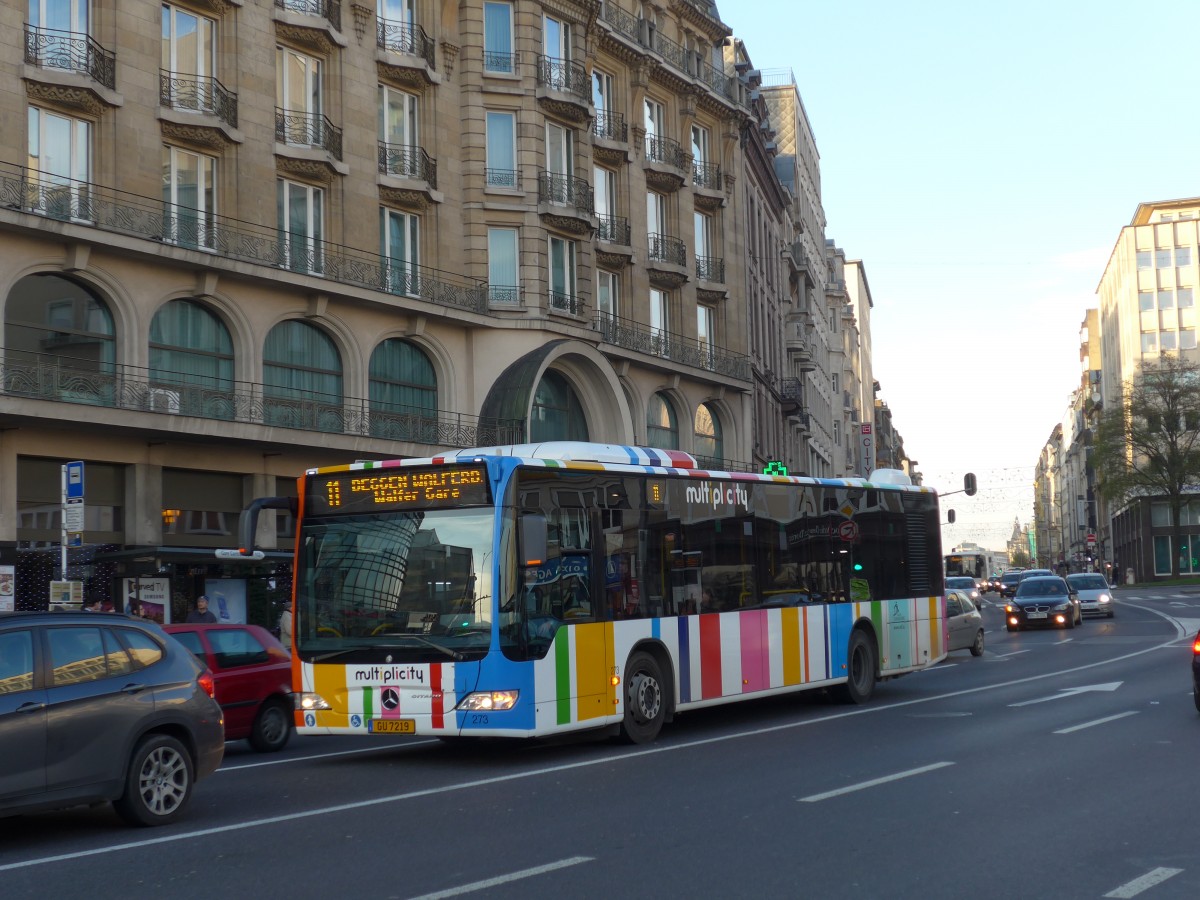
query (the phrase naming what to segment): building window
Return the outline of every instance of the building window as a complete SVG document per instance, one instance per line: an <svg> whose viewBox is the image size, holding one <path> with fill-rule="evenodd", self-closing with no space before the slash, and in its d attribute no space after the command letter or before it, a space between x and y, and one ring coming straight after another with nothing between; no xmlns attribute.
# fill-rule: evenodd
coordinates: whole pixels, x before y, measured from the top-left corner
<svg viewBox="0 0 1200 900"><path fill-rule="evenodd" d="M833 428L832 434L834 446L841 446L841 422L835 418L832 424Z"/></svg>
<svg viewBox="0 0 1200 900"><path fill-rule="evenodd" d="M543 19L543 51L544 55L554 60L567 61L571 60L571 28L569 23L544 14Z"/></svg>
<svg viewBox="0 0 1200 900"><path fill-rule="evenodd" d="M418 97L385 85L378 85L379 109L379 139L391 152L386 154L386 174L400 177L423 178L424 174L419 165L419 155L416 151L419 146L418 119Z"/></svg>
<svg viewBox="0 0 1200 900"><path fill-rule="evenodd" d="M510 112L501 112L487 111L486 116L487 146L486 177L487 185L493 187L514 188L518 187L516 167L515 128L515 114Z"/></svg>
<svg viewBox="0 0 1200 900"><path fill-rule="evenodd" d="M1197 345L1196 333L1194 329L1181 329L1179 333L1179 349L1186 350L1196 349Z"/></svg>
<svg viewBox="0 0 1200 900"><path fill-rule="evenodd" d="M669 333L668 300L668 293L658 288L650 288L650 320L651 352L658 355L667 356L670 351L668 340Z"/></svg>
<svg viewBox="0 0 1200 900"><path fill-rule="evenodd" d="M713 307L698 303L697 310L697 338L701 356L701 366L711 370L714 366L713 352L715 337L714 329L715 313Z"/></svg>
<svg viewBox="0 0 1200 900"><path fill-rule="evenodd" d="M1155 294L1151 291L1141 291L1138 295L1140 311L1153 311L1155 308Z"/></svg>
<svg viewBox="0 0 1200 900"><path fill-rule="evenodd" d="M518 273L518 233L517 229L492 227L488 229L488 281L489 303L509 305L517 305L520 300Z"/></svg>
<svg viewBox="0 0 1200 900"><path fill-rule="evenodd" d="M573 148L574 136L572 130L552 122L546 122L546 156L548 173L568 180L561 195L555 190L555 199L561 196L563 201L574 193L569 182L574 173L574 152Z"/></svg>
<svg viewBox="0 0 1200 900"><path fill-rule="evenodd" d="M1141 250L1136 252L1136 261L1137 269L1141 270L1150 269L1152 266L1152 259L1151 252L1147 250Z"/></svg>
<svg viewBox="0 0 1200 900"><path fill-rule="evenodd" d="M414 296L419 295L421 289L418 275L419 257L419 218L415 215L381 207L381 253L386 260L387 290L393 293Z"/></svg>
<svg viewBox="0 0 1200 900"><path fill-rule="evenodd" d="M576 249L575 242L554 236L549 236L549 300L551 309L572 314L578 314L580 310L576 294Z"/></svg>
<svg viewBox="0 0 1200 900"><path fill-rule="evenodd" d="M719 419L714 410L707 404L702 404L697 407L694 423L695 441L695 452L703 464L724 466L724 455L722 431Z"/></svg>
<svg viewBox="0 0 1200 900"><path fill-rule="evenodd" d="M50 274L23 276L13 287L5 301L5 361L7 365L50 363L64 372L73 369L78 372L112 374L115 359L115 334L113 317L104 302L89 289L67 278ZM104 391L111 391L111 386L100 387L94 384L75 384L71 388Z"/></svg>
<svg viewBox="0 0 1200 900"><path fill-rule="evenodd" d="M85 183L90 180L90 123L31 106L28 111L28 167L37 187L37 201L35 211L59 218L91 220L90 196Z"/></svg>
<svg viewBox="0 0 1200 900"><path fill-rule="evenodd" d="M1172 266L1172 248L1161 248L1156 250L1155 255L1155 268L1168 268Z"/></svg>
<svg viewBox="0 0 1200 900"><path fill-rule="evenodd" d="M434 368L428 357L419 347L404 339L392 338L381 342L372 353L369 366L369 387L372 435L399 440L436 440L437 402L437 383Z"/></svg>
<svg viewBox="0 0 1200 900"><path fill-rule="evenodd" d="M1164 351L1176 350L1176 332L1164 330L1160 334L1160 349Z"/></svg>
<svg viewBox="0 0 1200 900"><path fill-rule="evenodd" d="M535 391L530 416L530 442L560 440L589 441L589 431L582 404L569 382L556 370L547 370L541 378Z"/></svg>
<svg viewBox="0 0 1200 900"><path fill-rule="evenodd" d="M491 73L511 74L515 72L515 59L512 27L513 13L511 4L502 2L484 2L484 71Z"/></svg>
<svg viewBox="0 0 1200 900"><path fill-rule="evenodd" d="M1184 246L1175 248L1175 266L1187 266L1191 264L1191 248L1187 246Z"/></svg>
<svg viewBox="0 0 1200 900"><path fill-rule="evenodd" d="M323 268L323 189L279 178L277 183L277 217L281 246L281 265L292 270L319 274Z"/></svg>
<svg viewBox="0 0 1200 900"><path fill-rule="evenodd" d="M1176 293L1177 304L1180 309L1188 308L1192 308L1194 304L1193 288L1179 288Z"/></svg>
<svg viewBox="0 0 1200 900"><path fill-rule="evenodd" d="M415 9L416 0L377 0L377 16L393 24L412 25L416 24Z"/></svg>
<svg viewBox="0 0 1200 900"><path fill-rule="evenodd" d="M1159 309L1174 309L1174 293L1170 290L1161 290L1157 292L1158 305Z"/></svg>
<svg viewBox="0 0 1200 900"><path fill-rule="evenodd" d="M320 59L278 45L276 57L276 105L278 109L276 132L286 143L305 146L323 146L325 141L322 90L322 68Z"/></svg>
<svg viewBox="0 0 1200 900"><path fill-rule="evenodd" d="M592 75L592 97L593 105L598 113L606 113L614 110L614 81L613 76L597 68L593 68Z"/></svg>
<svg viewBox="0 0 1200 900"><path fill-rule="evenodd" d="M268 334L263 348L263 376L264 420L266 424L320 431L342 431L343 376L340 355L332 339L317 327L298 320L288 320L275 325Z"/></svg>
<svg viewBox="0 0 1200 900"><path fill-rule="evenodd" d="M619 317L620 313L619 298L619 274L602 270L597 270L596 312L599 316L608 320Z"/></svg>
<svg viewBox="0 0 1200 900"><path fill-rule="evenodd" d="M1141 348L1143 354L1153 353L1157 351L1157 332L1141 332Z"/></svg>
<svg viewBox="0 0 1200 900"><path fill-rule="evenodd" d="M840 377L838 373L832 373L830 376L831 380L832 392L836 396L840 389Z"/></svg>
<svg viewBox="0 0 1200 900"><path fill-rule="evenodd" d="M149 335L149 357L150 379L156 386L149 392L148 407L151 411L177 413L229 419L233 417L234 358L232 341L227 327L214 313L196 301L179 299L170 301L153 316Z"/></svg>
<svg viewBox="0 0 1200 900"><path fill-rule="evenodd" d="M163 170L164 240L190 247L211 249L215 246L216 184L216 160L205 155L170 146L164 146Z"/></svg>
<svg viewBox="0 0 1200 900"><path fill-rule="evenodd" d="M678 427L676 413L670 402L663 393L659 392L651 396L648 404L647 421L647 443L649 447L673 450L679 450Z"/></svg>
<svg viewBox="0 0 1200 900"><path fill-rule="evenodd" d="M213 77L216 70L216 21L165 3L162 7L161 34L161 53L160 66L164 71L172 74L191 75L201 79ZM207 95L207 91L197 91L197 100ZM210 109L206 106L191 106L186 108ZM181 103L172 103L178 109Z"/></svg>
<svg viewBox="0 0 1200 900"><path fill-rule="evenodd" d="M647 139L666 137L665 130L665 110L663 105L654 100L647 98L645 102L644 115L644 122Z"/></svg>
<svg viewBox="0 0 1200 900"><path fill-rule="evenodd" d="M710 215L697 211L694 214L695 244L694 250L697 258L707 258L713 255L712 248L713 223Z"/></svg>

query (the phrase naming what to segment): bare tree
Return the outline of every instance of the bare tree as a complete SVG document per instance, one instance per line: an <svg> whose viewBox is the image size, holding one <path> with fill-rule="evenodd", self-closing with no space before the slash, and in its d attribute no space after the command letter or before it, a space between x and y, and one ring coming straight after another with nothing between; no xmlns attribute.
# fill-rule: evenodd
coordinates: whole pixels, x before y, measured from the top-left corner
<svg viewBox="0 0 1200 900"><path fill-rule="evenodd" d="M1172 575L1178 578L1185 533L1181 515L1185 494L1200 486L1200 367L1177 356L1164 354L1158 360L1145 360L1135 375L1124 384L1117 402L1104 411L1093 440L1092 463L1099 476L1101 494L1116 505L1140 497L1165 497L1170 504L1172 531Z"/></svg>

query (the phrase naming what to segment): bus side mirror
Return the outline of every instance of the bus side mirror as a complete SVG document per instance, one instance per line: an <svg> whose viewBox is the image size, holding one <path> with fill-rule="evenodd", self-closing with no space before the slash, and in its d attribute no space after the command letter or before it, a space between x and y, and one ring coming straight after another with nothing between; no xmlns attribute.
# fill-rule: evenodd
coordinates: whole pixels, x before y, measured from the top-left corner
<svg viewBox="0 0 1200 900"><path fill-rule="evenodd" d="M977 484L976 475L973 473L967 473L964 477L964 491L969 496L974 496L977 491Z"/></svg>
<svg viewBox="0 0 1200 900"><path fill-rule="evenodd" d="M522 515L520 534L524 567L541 565L546 561L548 550L548 529L547 520L544 515Z"/></svg>

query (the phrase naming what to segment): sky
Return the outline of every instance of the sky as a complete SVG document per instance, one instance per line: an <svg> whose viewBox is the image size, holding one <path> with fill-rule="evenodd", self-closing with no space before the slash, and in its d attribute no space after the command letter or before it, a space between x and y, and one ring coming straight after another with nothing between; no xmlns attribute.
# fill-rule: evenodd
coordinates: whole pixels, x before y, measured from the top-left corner
<svg viewBox="0 0 1200 900"><path fill-rule="evenodd" d="M966 541L1002 551L1015 522L1032 523L1033 473L1039 454L1080 383L1080 330L1114 244L1139 203L1200 195L1200 116L1196 115L1189 35L1200 33L1200 1L1165 0L1148 6L1107 0L1012 0L1004 4L964 3L960 0L718 0L719 13L759 70L792 70L820 152L826 233L850 258L863 261L873 300L871 329L874 373L895 425L924 482L944 493L961 489L964 473L977 473L978 493L945 498L957 521L942 528L945 549Z"/></svg>

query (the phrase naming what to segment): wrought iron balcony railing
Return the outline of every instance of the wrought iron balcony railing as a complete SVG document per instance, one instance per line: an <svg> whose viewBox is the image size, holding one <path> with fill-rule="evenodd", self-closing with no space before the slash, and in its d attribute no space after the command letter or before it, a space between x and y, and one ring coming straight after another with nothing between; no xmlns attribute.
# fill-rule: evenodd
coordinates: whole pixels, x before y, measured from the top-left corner
<svg viewBox="0 0 1200 900"><path fill-rule="evenodd" d="M573 293L551 290L548 293L549 305L551 309L557 312L578 316L583 315L585 305L582 299Z"/></svg>
<svg viewBox="0 0 1200 900"><path fill-rule="evenodd" d="M658 261L686 267L686 246L682 240L667 235L651 232L648 236L648 260L653 261Z"/></svg>
<svg viewBox="0 0 1200 900"><path fill-rule="evenodd" d="M594 208L593 190L589 182L584 179L558 173L542 171L539 175L539 202L544 202L575 207L579 211L590 216Z"/></svg>
<svg viewBox="0 0 1200 900"><path fill-rule="evenodd" d="M659 30L655 30L653 37L653 50L659 54L666 61L681 71L687 72L685 48L681 45L665 36Z"/></svg>
<svg viewBox="0 0 1200 900"><path fill-rule="evenodd" d="M611 215L599 215L598 220L598 226L596 236L598 240L609 243L627 246L631 244L631 227L627 218Z"/></svg>
<svg viewBox="0 0 1200 900"><path fill-rule="evenodd" d="M342 130L338 128L324 115L294 110L285 110L277 107L275 111L275 128L277 141L292 145L319 147L323 149L337 160L342 161Z"/></svg>
<svg viewBox="0 0 1200 900"><path fill-rule="evenodd" d="M725 267L723 258L696 255L696 271L698 280L719 284L723 284L725 280Z"/></svg>
<svg viewBox="0 0 1200 900"><path fill-rule="evenodd" d="M85 74L108 89L115 90L115 53L104 48L88 34L46 28L25 24L25 63L45 68L60 69Z"/></svg>
<svg viewBox="0 0 1200 900"><path fill-rule="evenodd" d="M215 255L244 262L316 274L326 280L394 294L390 276L394 264L389 258L349 247L281 233L277 229L163 203L161 199L140 196L84 182L61 178L0 162L0 207L96 228L101 231L208 250ZM456 274L416 265L412 268L419 273L419 299L435 304L474 312L486 312L485 288Z"/></svg>
<svg viewBox="0 0 1200 900"><path fill-rule="evenodd" d="M340 0L274 0L274 5L281 9L326 19L336 30L341 30L341 5Z"/></svg>
<svg viewBox="0 0 1200 900"><path fill-rule="evenodd" d="M437 189L437 163L420 147L413 145L392 144L385 142L378 142L378 170L380 174L423 180L433 189Z"/></svg>
<svg viewBox="0 0 1200 900"><path fill-rule="evenodd" d="M732 79L723 72L707 62L699 59L696 76L711 89L727 99L733 99L733 92Z"/></svg>
<svg viewBox="0 0 1200 900"><path fill-rule="evenodd" d="M632 41L640 43L640 20L632 14L622 9L615 3L602 3L599 17L616 31Z"/></svg>
<svg viewBox="0 0 1200 900"><path fill-rule="evenodd" d="M742 380L750 380L750 359L746 355L728 352L708 343L629 320L600 313L595 320L595 328L606 342L615 346L664 358Z"/></svg>
<svg viewBox="0 0 1200 900"><path fill-rule="evenodd" d="M503 307L517 307L522 305L521 287L513 285L506 285L488 284L486 288L488 305Z"/></svg>
<svg viewBox="0 0 1200 900"><path fill-rule="evenodd" d="M519 64L519 55L514 53L490 51L485 49L483 52L484 72L498 74L516 74Z"/></svg>
<svg viewBox="0 0 1200 900"><path fill-rule="evenodd" d="M678 142L670 138L647 135L645 142L645 154L648 161L666 164L681 170L685 169L688 156Z"/></svg>
<svg viewBox="0 0 1200 900"><path fill-rule="evenodd" d="M515 169L486 168L485 173L486 185L490 187L498 187L510 189L518 189L520 186L520 171Z"/></svg>
<svg viewBox="0 0 1200 900"><path fill-rule="evenodd" d="M572 61L559 58L540 55L538 59L537 77L538 83L551 89L574 95L586 102L590 97L590 79L584 67Z"/></svg>
<svg viewBox="0 0 1200 900"><path fill-rule="evenodd" d="M721 190L721 171L718 164L692 160L693 185L706 189Z"/></svg>
<svg viewBox="0 0 1200 900"><path fill-rule="evenodd" d="M392 52L421 57L426 61L430 68L434 68L435 53L434 44L420 25L382 18L377 18L377 47Z"/></svg>
<svg viewBox="0 0 1200 900"><path fill-rule="evenodd" d="M621 142L628 142L628 127L623 113L603 110L598 110L593 120L592 131L593 135L598 138Z"/></svg>
<svg viewBox="0 0 1200 900"><path fill-rule="evenodd" d="M249 424L459 448L522 442L526 428L520 421L496 420L450 411L409 408L357 398L285 390L265 384L221 380L88 360L7 350L0 366L0 395Z"/></svg>
<svg viewBox="0 0 1200 900"><path fill-rule="evenodd" d="M160 104L171 109L194 111L212 114L232 128L238 128L238 96L224 87L215 77L186 75L160 70Z"/></svg>

